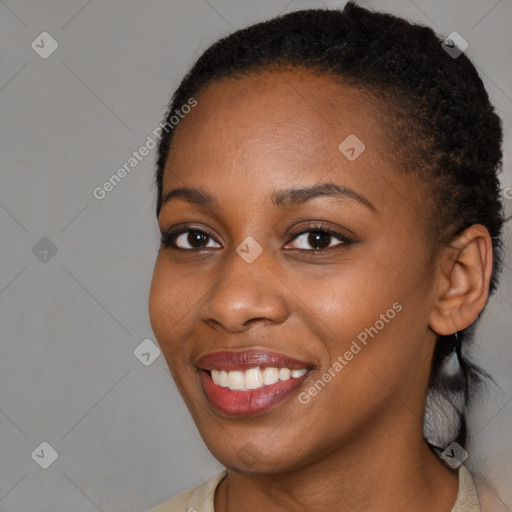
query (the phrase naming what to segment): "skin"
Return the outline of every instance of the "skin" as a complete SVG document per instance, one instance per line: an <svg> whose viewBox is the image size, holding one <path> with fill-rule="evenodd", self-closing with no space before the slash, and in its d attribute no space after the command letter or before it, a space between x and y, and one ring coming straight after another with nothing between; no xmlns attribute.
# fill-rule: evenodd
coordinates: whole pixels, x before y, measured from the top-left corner
<svg viewBox="0 0 512 512"><path fill-rule="evenodd" d="M205 238L206 248L191 250L185 234L180 238L182 250L160 246L148 301L151 324L174 379L209 450L230 471L215 493L215 511L305 510L310 511L450 511L457 497L458 477L437 460L423 441L422 425L432 354L438 334L450 334L471 324L485 304L492 265L491 237L483 226L473 226L435 255L427 221L434 206L424 185L397 169L385 156L390 147L379 105L359 91L300 69L254 73L242 79L213 83L196 97L198 104L177 127L164 174L163 193L182 186L200 188L216 198L218 205L198 205L179 197L163 205L158 221L162 233L181 224L211 232L215 239ZM263 414L247 418L228 417L212 408L203 392L194 362L205 353L223 349L267 348L313 363L314 368L301 390L307 389L343 355L362 331L371 326L397 301L403 308L308 404L301 404L295 396ZM270 195L283 189L306 187L328 182L352 189L372 204L372 208L351 198L320 196L297 205L273 206ZM347 245L327 236L327 249L315 249L305 237L293 238L315 220L355 242ZM337 148L349 134L356 134L367 148L353 163ZM251 235L264 250L250 265L236 253L236 247Z"/></svg>

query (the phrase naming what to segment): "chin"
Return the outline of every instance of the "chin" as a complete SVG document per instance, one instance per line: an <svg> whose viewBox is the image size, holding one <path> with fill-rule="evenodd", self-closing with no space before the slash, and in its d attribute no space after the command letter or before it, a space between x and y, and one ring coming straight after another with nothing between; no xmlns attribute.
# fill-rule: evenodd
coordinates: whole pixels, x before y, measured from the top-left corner
<svg viewBox="0 0 512 512"><path fill-rule="evenodd" d="M240 435L236 436L226 435L225 441L220 442L219 437L213 436L209 440L207 435L203 438L210 452L226 468L235 472L248 475L267 475L283 473L297 469L308 464L308 460L314 457L303 457L297 448L297 444L292 442L288 435L288 444L282 436L273 443L269 443L264 434L260 437L261 441L251 441L250 436L245 436L248 441L232 441L243 439Z"/></svg>

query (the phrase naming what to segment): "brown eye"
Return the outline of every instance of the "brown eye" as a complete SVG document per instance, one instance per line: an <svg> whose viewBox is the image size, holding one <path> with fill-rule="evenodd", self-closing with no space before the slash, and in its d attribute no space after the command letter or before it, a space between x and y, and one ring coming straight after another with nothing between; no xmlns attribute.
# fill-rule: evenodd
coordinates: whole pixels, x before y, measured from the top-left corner
<svg viewBox="0 0 512 512"><path fill-rule="evenodd" d="M221 246L219 245L210 234L202 230L192 229L182 229L177 232L162 233L161 242L167 247L174 249L190 250L208 248L217 248Z"/></svg>
<svg viewBox="0 0 512 512"><path fill-rule="evenodd" d="M322 226L311 226L307 231L303 231L297 234L292 240L295 245L291 248L311 251L325 249L337 246L347 246L352 244L353 242L345 236Z"/></svg>
<svg viewBox="0 0 512 512"><path fill-rule="evenodd" d="M330 246L332 236L330 234L321 232L311 232L308 237L307 241L310 245L316 249L320 249L325 248Z"/></svg>
<svg viewBox="0 0 512 512"><path fill-rule="evenodd" d="M295 239L296 248L301 249L309 250L314 249L314 250L323 249L337 245L342 244L342 241L337 241L337 243L331 243L336 242L335 238L330 234L325 232L319 231L311 231L300 235Z"/></svg>
<svg viewBox="0 0 512 512"><path fill-rule="evenodd" d="M202 247L206 244L209 237L205 234L201 232L197 231L189 231L188 234L186 232L186 242L191 246L195 248ZM179 236L178 239L180 238Z"/></svg>

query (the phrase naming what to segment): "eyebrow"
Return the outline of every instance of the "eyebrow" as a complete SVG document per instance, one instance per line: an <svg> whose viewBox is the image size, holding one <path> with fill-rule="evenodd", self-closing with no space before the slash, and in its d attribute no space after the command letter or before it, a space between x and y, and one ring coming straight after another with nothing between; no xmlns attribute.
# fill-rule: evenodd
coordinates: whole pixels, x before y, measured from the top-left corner
<svg viewBox="0 0 512 512"><path fill-rule="evenodd" d="M334 183L323 183L325 184L315 185L308 187L288 189L276 192L272 196L272 204L278 207L301 204L315 198L323 196L354 200L372 210L376 211L376 209L370 201L349 187L340 186ZM212 195L205 191L200 189L187 187L179 187L170 191L163 196L161 206L170 202L174 199L182 199L190 203L202 206L214 207L218 207L219 203Z"/></svg>

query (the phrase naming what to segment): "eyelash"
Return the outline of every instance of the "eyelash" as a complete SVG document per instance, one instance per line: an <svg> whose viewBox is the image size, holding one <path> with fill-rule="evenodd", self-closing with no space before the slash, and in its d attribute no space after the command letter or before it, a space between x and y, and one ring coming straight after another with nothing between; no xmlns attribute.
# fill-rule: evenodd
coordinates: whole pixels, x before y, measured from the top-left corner
<svg viewBox="0 0 512 512"><path fill-rule="evenodd" d="M295 249L297 250L309 252L318 252L340 246L351 246L355 241L321 224L317 223L309 223L306 228L296 233L292 236L287 244L304 234L312 232L326 234L338 239L341 243L337 244L334 246L321 249ZM217 243L220 243L216 240L215 236L206 229L196 229L188 227L183 227L175 230L171 230L162 234L161 238L161 242L165 247L173 250L190 251L195 251L208 248L203 247L199 248L185 249L176 246L176 240L181 234L189 232L194 232L203 234Z"/></svg>

